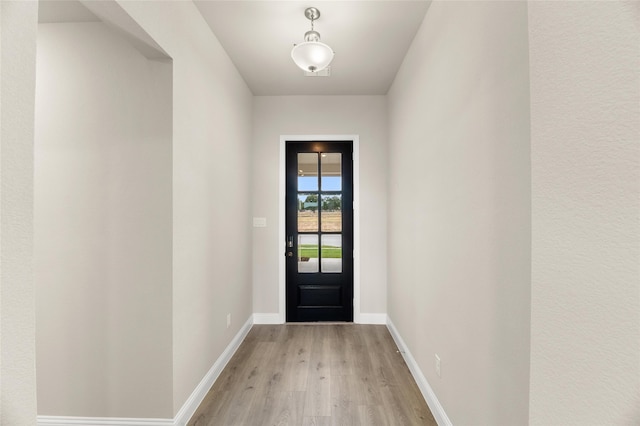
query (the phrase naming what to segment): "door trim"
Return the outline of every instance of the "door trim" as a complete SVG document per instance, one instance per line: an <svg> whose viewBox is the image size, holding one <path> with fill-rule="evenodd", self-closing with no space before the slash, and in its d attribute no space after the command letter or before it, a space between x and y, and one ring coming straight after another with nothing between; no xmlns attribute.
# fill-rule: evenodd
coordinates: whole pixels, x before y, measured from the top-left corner
<svg viewBox="0 0 640 426"><path fill-rule="evenodd" d="M285 236L286 232L285 219L286 175L286 141L321 141L325 142L352 141L353 145L353 245L354 252L353 295L354 300L353 313L353 323L361 323L360 302L360 229L359 206L359 191L360 187L359 172L359 135L280 135L279 180L279 205L278 209L279 221L278 251L279 255L279 308L278 313L279 323L286 323L286 270L284 253L286 241Z"/></svg>

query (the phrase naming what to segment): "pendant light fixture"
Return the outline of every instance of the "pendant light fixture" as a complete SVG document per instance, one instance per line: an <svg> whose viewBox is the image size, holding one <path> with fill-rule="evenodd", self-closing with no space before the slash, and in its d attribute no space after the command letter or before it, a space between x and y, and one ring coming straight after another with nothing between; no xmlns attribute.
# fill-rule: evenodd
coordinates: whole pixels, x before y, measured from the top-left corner
<svg viewBox="0 0 640 426"><path fill-rule="evenodd" d="M334 55L333 50L327 45L320 41L320 34L314 30L314 21L320 17L320 11L314 7L310 7L305 10L305 15L311 22L311 30L306 32L304 38L305 42L294 45L291 52L291 56L296 65L305 71L312 72L317 72L326 68L332 62Z"/></svg>

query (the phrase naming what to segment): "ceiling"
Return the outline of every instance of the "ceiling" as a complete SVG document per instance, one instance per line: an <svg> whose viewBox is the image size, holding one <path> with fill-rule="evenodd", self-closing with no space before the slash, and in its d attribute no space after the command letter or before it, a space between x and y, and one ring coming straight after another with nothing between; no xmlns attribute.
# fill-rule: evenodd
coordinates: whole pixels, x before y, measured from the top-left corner
<svg viewBox="0 0 640 426"><path fill-rule="evenodd" d="M253 95L386 95L430 4L429 0L369 0L347 1L316 0L312 2L256 0L194 0L195 4L248 85ZM335 52L330 77L307 77L292 61L290 53L294 43L302 42L304 33L310 29L310 22L304 15L305 8L315 6L322 13L314 26L323 39ZM98 6L106 2L63 0L40 0L39 22L83 22L101 20L94 12L100 12Z"/></svg>
<svg viewBox="0 0 640 426"><path fill-rule="evenodd" d="M423 19L430 3L424 0L404 1L379 1L375 0L343 1L316 0L312 2L290 1L242 1L195 0L194 2L247 83L254 95L382 95L386 94ZM304 15L304 10L309 6L317 7L322 15L315 23L315 28L321 35L321 39L335 51L330 77L308 77L291 61L290 52L294 43L302 42L304 33L310 29L310 22Z"/></svg>

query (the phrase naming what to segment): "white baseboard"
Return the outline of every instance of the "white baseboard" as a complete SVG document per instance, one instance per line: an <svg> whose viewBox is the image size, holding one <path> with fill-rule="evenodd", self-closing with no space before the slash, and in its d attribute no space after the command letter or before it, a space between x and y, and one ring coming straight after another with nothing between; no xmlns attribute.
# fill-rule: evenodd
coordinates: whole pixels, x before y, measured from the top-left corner
<svg viewBox="0 0 640 426"><path fill-rule="evenodd" d="M37 416L37 426L173 426L174 422L173 419L155 419L133 418L124 418L74 417L52 416Z"/></svg>
<svg viewBox="0 0 640 426"><path fill-rule="evenodd" d="M278 313L253 313L253 324L262 324L264 325L269 324L283 324L284 322Z"/></svg>
<svg viewBox="0 0 640 426"><path fill-rule="evenodd" d="M175 417L173 424L175 426L185 426L203 400L206 395L242 342L250 330L253 324L253 316L250 316L246 322L214 364L184 404Z"/></svg>
<svg viewBox="0 0 640 426"><path fill-rule="evenodd" d="M368 324L387 325L387 314L383 313L361 313L358 318L355 322L359 324ZM253 313L253 323L266 325L267 324L283 324L284 322L278 313Z"/></svg>
<svg viewBox="0 0 640 426"><path fill-rule="evenodd" d="M201 403L211 387L219 376L250 330L253 324L253 315L246 322L213 365L173 419L118 418L79 417L57 416L37 416L37 426L185 426Z"/></svg>
<svg viewBox="0 0 640 426"><path fill-rule="evenodd" d="M360 313L358 323L361 324L387 325L387 313Z"/></svg>
<svg viewBox="0 0 640 426"><path fill-rule="evenodd" d="M414 358L398 332L390 318L387 318L387 326L402 355L418 386L434 417L439 426L452 426L452 423L443 408Z"/></svg>

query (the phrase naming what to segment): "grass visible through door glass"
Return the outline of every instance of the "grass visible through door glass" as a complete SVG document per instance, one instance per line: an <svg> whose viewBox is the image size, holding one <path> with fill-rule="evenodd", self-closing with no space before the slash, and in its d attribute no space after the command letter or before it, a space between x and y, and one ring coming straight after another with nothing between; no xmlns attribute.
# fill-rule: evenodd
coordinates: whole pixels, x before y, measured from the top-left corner
<svg viewBox="0 0 640 426"><path fill-rule="evenodd" d="M304 244L299 246L299 256L302 258L316 258L318 255L318 245L310 245ZM342 247L324 246L322 248L322 258L342 258Z"/></svg>

